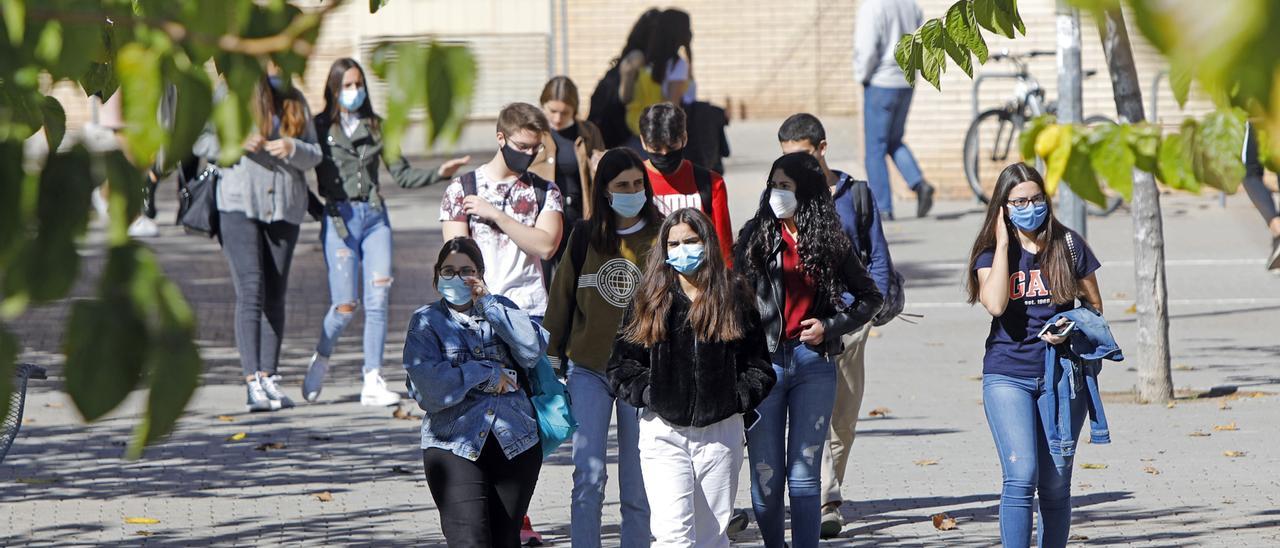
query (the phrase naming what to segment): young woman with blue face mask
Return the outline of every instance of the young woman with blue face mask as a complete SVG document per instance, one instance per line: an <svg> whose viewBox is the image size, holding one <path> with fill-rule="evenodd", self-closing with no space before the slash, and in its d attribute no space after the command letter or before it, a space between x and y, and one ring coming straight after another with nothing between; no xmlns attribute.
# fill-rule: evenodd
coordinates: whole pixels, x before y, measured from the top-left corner
<svg viewBox="0 0 1280 548"><path fill-rule="evenodd" d="M653 193L642 159L631 149L617 148L605 152L598 163L589 201L594 214L586 221L580 222L570 232L549 292L549 303L543 324L550 332L549 354L568 365L568 390L572 398L574 415L579 425L573 439L574 480L571 499L571 538L573 547L598 547L601 543L601 519L607 479L606 465L610 423L616 406L621 504L621 546L649 546L649 508L641 475L637 445L638 426L635 408L616 396L605 375L615 336L623 315L640 285L642 263L658 234L662 217L652 199ZM582 262L575 265L575 248Z"/></svg>
<svg viewBox="0 0 1280 548"><path fill-rule="evenodd" d="M528 391L529 374L546 348L545 332L508 298L490 294L484 280L484 264L481 250L472 239L460 237L443 243L434 271L435 284L443 299L418 309L410 320L403 357L410 393L425 413L421 429L421 443L426 479L440 516L441 528L449 546L488 546L508 548L520 547L520 527L536 486L542 459L537 422Z"/></svg>
<svg viewBox="0 0 1280 548"><path fill-rule="evenodd" d="M760 317L748 286L723 262L712 221L699 209L686 208L675 211L663 223L636 296L618 331L608 372L611 387L620 400L641 409L638 446L656 546L729 547L728 531L743 457L744 414L752 413L776 382L765 346Z"/></svg>
<svg viewBox="0 0 1280 548"><path fill-rule="evenodd" d="M318 399L337 340L355 314L358 302L362 300L365 314L363 384L360 401L364 405L383 406L397 404L401 396L387 388L380 374L386 338L386 325L392 274L392 237L389 219L379 186L379 168L383 164L381 122L368 97L364 72L355 60L344 58L333 62L324 92L325 108L314 120L323 157L316 169L318 187L325 204L321 235L329 281L331 305L324 319L320 337L303 383L303 397L312 403ZM403 188L423 187L450 178L469 158L452 159L436 169L426 170L412 168L404 157L386 166L396 182Z"/></svg>
<svg viewBox="0 0 1280 548"><path fill-rule="evenodd" d="M821 462L835 396L836 370L835 359L843 352L842 336L860 328L880 310L883 298L842 229L824 173L817 159L804 151L782 155L773 165L756 216L743 227L735 247L735 265L753 285L778 383L759 408L760 420L748 435L753 507L766 547L781 548L785 537L783 491L785 481L791 501L791 547L814 548L819 542L821 514Z"/></svg>
<svg viewBox="0 0 1280 548"><path fill-rule="evenodd" d="M1002 545L1014 548L1030 546L1033 500L1038 492L1040 513L1038 547L1066 547L1071 517L1070 489L1072 457L1053 459L1040 418L1056 401L1045 395L1045 344L1063 344L1065 337L1040 332L1054 315L1074 308L1078 298L1102 313L1103 305L1095 273L1101 265L1083 238L1056 221L1040 173L1023 163L1010 165L1000 174L984 222L973 247L967 277L968 303L980 302L992 317L983 364L983 403L1002 468L1003 486L1000 504L1000 525ZM1082 408L1071 416L1083 419L1083 397L1072 400ZM1073 437L1078 437L1082 419L1072 423Z"/></svg>

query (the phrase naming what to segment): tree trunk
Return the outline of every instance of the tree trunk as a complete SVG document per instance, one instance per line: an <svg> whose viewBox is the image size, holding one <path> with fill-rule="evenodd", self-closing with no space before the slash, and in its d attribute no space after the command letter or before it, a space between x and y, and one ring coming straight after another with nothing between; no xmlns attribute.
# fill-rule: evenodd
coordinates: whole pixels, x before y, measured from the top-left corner
<svg viewBox="0 0 1280 548"><path fill-rule="evenodd" d="M1137 328L1137 350L1130 357L1138 360L1139 383L1137 388L1140 401L1162 403L1171 400L1173 396L1170 362L1168 309L1162 220L1158 189L1151 173L1135 169L1131 209L1134 228L1135 269ZM1140 86L1123 14L1117 1L1098 17L1098 25L1113 87L1116 109L1124 122L1137 123L1145 121Z"/></svg>

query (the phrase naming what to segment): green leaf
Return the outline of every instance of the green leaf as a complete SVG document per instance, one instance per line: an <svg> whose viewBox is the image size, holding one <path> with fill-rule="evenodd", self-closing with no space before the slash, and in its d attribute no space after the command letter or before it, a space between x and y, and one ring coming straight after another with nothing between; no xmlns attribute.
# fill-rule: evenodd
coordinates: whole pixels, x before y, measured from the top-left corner
<svg viewBox="0 0 1280 548"><path fill-rule="evenodd" d="M87 71L80 77L79 81L87 96L98 94L104 101L109 100L119 88L119 82L116 76L114 65L110 63L96 63L91 63Z"/></svg>
<svg viewBox="0 0 1280 548"><path fill-rule="evenodd" d="M66 114L60 102L52 96L45 96L42 102L41 107L44 123L44 129L46 138L50 151L56 151L60 145L66 133Z"/></svg>
<svg viewBox="0 0 1280 548"><path fill-rule="evenodd" d="M34 239L27 240L18 257L11 263L13 267L4 278L6 297L22 295L38 303L47 302L63 298L70 289L79 273L80 258L75 243L86 230L90 206L90 191L97 185L92 175L89 154L82 145L78 145L69 152L50 155L40 175L36 211L38 230Z"/></svg>
<svg viewBox="0 0 1280 548"><path fill-rule="evenodd" d="M164 154L164 168L168 170L190 154L192 147L203 131L210 117L213 107L212 87L207 74L202 67L193 65L184 70L172 68L168 79L175 87L176 99L171 128L168 133L168 141Z"/></svg>
<svg viewBox="0 0 1280 548"><path fill-rule="evenodd" d="M6 30L12 46L17 47L21 46L24 40L24 31L26 27L26 23L25 10L26 4L25 0L0 0L0 15L4 17Z"/></svg>
<svg viewBox="0 0 1280 548"><path fill-rule="evenodd" d="M15 370L18 351L18 343L14 336L0 323L0 417L7 418L10 404L10 396L13 390L13 381L15 377Z"/></svg>
<svg viewBox="0 0 1280 548"><path fill-rule="evenodd" d="M128 228L133 220L137 218L141 211L144 198L142 190L143 176L139 171L124 155L120 150L105 152L102 158L109 183L109 240L112 245L121 245L129 241Z"/></svg>
<svg viewBox="0 0 1280 548"><path fill-rule="evenodd" d="M1019 148L1023 162L1033 163L1037 157L1035 150L1036 139L1043 130L1050 125L1056 123L1056 117L1049 115L1043 115L1032 119L1028 125L1023 129L1019 136Z"/></svg>
<svg viewBox="0 0 1280 548"><path fill-rule="evenodd" d="M960 0L964 3L963 12L966 23L967 33L967 39L964 43L973 51L978 58L980 63L985 64L989 57L989 51L977 20L973 4L970 0Z"/></svg>
<svg viewBox="0 0 1280 548"><path fill-rule="evenodd" d="M23 196L26 176L23 167L23 150L21 141L0 141L0 272L6 273L10 271L8 259L14 250L18 249L22 241L26 237L24 204Z"/></svg>
<svg viewBox="0 0 1280 548"><path fill-rule="evenodd" d="M1002 35L1008 38L1014 38L1014 26L1012 21L1006 13L996 7L996 0L973 0L973 9L978 25L993 33Z"/></svg>
<svg viewBox="0 0 1280 548"><path fill-rule="evenodd" d="M1180 107L1185 107L1189 94L1192 78L1192 67L1184 66L1180 64L1176 64L1170 66L1169 80L1175 99Z"/></svg>
<svg viewBox="0 0 1280 548"><path fill-rule="evenodd" d="M390 0L369 0L369 9L371 14L377 12L380 8L384 6L390 2Z"/></svg>
<svg viewBox="0 0 1280 548"><path fill-rule="evenodd" d="M965 51L966 64L962 65L968 75L972 78L972 68L967 56L970 51L977 55L980 64L986 62L988 54L985 43L976 27L970 25L972 13L968 0L960 0L951 6L946 14L944 24L947 36L960 50Z"/></svg>
<svg viewBox="0 0 1280 548"><path fill-rule="evenodd" d="M404 131L408 124L409 111L424 104L426 97L426 88L433 83L424 84L423 76L427 66L427 50L419 44L403 43L395 46L394 60L388 68L386 116L383 123L384 135L384 158L391 161L400 157L400 149Z"/></svg>
<svg viewBox="0 0 1280 548"><path fill-rule="evenodd" d="M1128 125L1112 125L1099 128L1100 137L1091 148L1090 159L1093 170L1104 179L1109 188L1123 195L1126 201L1132 202L1133 170L1136 158L1128 142Z"/></svg>
<svg viewBox="0 0 1280 548"><path fill-rule="evenodd" d="M951 59L965 72L968 77L973 78L973 70L970 55L967 49L961 44L955 42L949 36L944 34L942 37L943 43L943 48Z"/></svg>
<svg viewBox="0 0 1280 548"><path fill-rule="evenodd" d="M1158 176L1163 183L1171 188L1198 193L1200 186L1195 176L1191 160L1186 153L1187 146L1183 134L1173 133L1166 136L1160 145L1158 165Z"/></svg>
<svg viewBox="0 0 1280 548"><path fill-rule="evenodd" d="M1230 194L1236 192L1245 174L1243 163L1240 154L1244 140L1244 119L1239 113L1216 111L1207 115L1199 126L1193 150L1197 157L1195 164L1197 179L1202 183Z"/></svg>
<svg viewBox="0 0 1280 548"><path fill-rule="evenodd" d="M14 82L10 82L0 79L0 140L25 140L41 128L43 124L43 118L41 107L44 96L33 87L22 86Z"/></svg>
<svg viewBox="0 0 1280 548"><path fill-rule="evenodd" d="M895 58L907 81L910 86L914 87L916 73L919 69L919 65L913 65L913 48L915 43L915 36L912 34L904 34L899 40L895 47L894 54Z"/></svg>
<svg viewBox="0 0 1280 548"><path fill-rule="evenodd" d="M1149 123L1131 124L1126 136L1134 155L1137 168L1152 174L1158 174L1159 169L1158 164L1161 133L1159 128Z"/></svg>
<svg viewBox="0 0 1280 548"><path fill-rule="evenodd" d="M157 114L164 85L161 78L159 53L138 43L131 43L121 49L117 55L117 66L123 87L123 114L126 125L124 132L125 140L134 161L142 165L151 164L165 141L165 133L159 122Z"/></svg>
<svg viewBox="0 0 1280 548"><path fill-rule="evenodd" d="M945 32L940 19L931 19L922 26L919 33L919 37L923 50L923 62L921 73L936 89L940 89L940 76L945 70L945 57L944 44Z"/></svg>
<svg viewBox="0 0 1280 548"><path fill-rule="evenodd" d="M1090 160L1091 152L1088 145L1088 140L1084 135L1074 134L1072 138L1072 152L1064 173L1064 177L1072 191L1081 198L1102 207L1106 208L1106 195L1102 190L1095 175L1093 166Z"/></svg>
<svg viewBox="0 0 1280 548"><path fill-rule="evenodd" d="M1025 25L1017 9L1016 0L996 0L995 5L996 9L1004 13L1007 19L1019 33L1025 36L1026 32Z"/></svg>
<svg viewBox="0 0 1280 548"><path fill-rule="evenodd" d="M458 138L468 113L473 94L476 65L469 51L465 47L449 45L433 44L428 53L426 72L426 81L430 83L426 88L427 113L429 118L428 144L433 144L441 137L454 141Z"/></svg>

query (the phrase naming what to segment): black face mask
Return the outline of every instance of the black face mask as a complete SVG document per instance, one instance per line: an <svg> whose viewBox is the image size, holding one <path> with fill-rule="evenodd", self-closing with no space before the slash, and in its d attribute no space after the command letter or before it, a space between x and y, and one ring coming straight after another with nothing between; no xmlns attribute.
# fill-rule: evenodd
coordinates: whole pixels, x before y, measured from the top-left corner
<svg viewBox="0 0 1280 548"><path fill-rule="evenodd" d="M530 154L522 153L512 148L508 143L500 149L505 163L510 170L520 175L524 175L528 170L535 158L535 154Z"/></svg>
<svg viewBox="0 0 1280 548"><path fill-rule="evenodd" d="M683 161L683 148L679 149L669 150L666 154L648 153L650 161L656 169L665 174L670 174L675 172L681 165Z"/></svg>

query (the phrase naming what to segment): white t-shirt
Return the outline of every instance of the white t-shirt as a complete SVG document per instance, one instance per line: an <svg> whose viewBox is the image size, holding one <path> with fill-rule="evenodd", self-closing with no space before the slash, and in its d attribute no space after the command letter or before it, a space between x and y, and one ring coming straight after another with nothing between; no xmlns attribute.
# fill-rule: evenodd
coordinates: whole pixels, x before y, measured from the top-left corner
<svg viewBox="0 0 1280 548"><path fill-rule="evenodd" d="M669 86L672 81L688 81L688 86L682 98L682 102L685 104L693 103L696 99L696 81L690 79L690 68L687 60L682 57L677 56L675 60L668 65L668 69L662 84L662 90L664 97L669 95Z"/></svg>
<svg viewBox="0 0 1280 548"><path fill-rule="evenodd" d="M524 252L503 232L490 222L463 213L464 192L460 178L454 178L446 190L441 203L439 221L468 221L471 236L478 244L485 262L485 282L492 294L505 296L531 316L545 316L548 298L543 282L543 270L541 260ZM527 226L535 226L539 214L536 191L532 185L515 178L502 181L491 181L483 168L475 171L477 195L492 204L501 211ZM558 187L549 182L542 211L562 212L562 198Z"/></svg>

